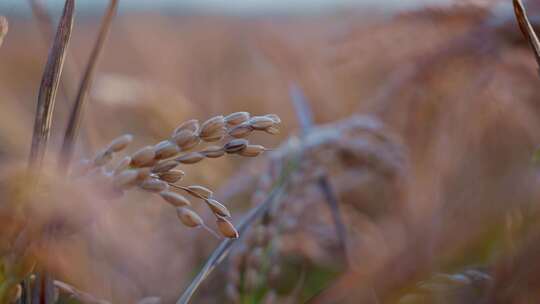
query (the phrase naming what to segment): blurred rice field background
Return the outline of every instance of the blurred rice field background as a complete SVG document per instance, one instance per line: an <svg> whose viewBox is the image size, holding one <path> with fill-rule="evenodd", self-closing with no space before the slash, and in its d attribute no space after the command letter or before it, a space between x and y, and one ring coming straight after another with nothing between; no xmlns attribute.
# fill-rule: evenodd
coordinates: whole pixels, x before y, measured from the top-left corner
<svg viewBox="0 0 540 304"><path fill-rule="evenodd" d="M432 2L382 1L359 5L345 1L331 8L323 1L271 10L251 2L256 11L233 13L227 10L171 9L166 1L160 6L121 0L120 12L114 20L90 90L75 158L89 158L120 134L135 134L130 152L168 137L177 124L193 118L202 120L243 110L258 116L273 112L281 117L280 133L274 136L255 134L251 140L274 150L252 160L234 156L206 160L187 169L186 181L215 188L216 197L232 210L235 224L269 195L276 163L283 165L296 153L294 140L298 141L303 154L276 211L256 223L234 244L229 256L202 284L191 303L538 303L540 297L539 167L532 159L540 142L540 81L535 59L516 22L511 0L463 0ZM163 303L174 303L220 242L203 230L190 230L178 224L175 214L146 193L132 193L118 201L104 205L96 230L86 231L58 242L48 258L55 277L113 303L135 303L143 297L158 296ZM48 27L28 6L10 0L0 5L0 15L6 16L10 28L0 48L0 137L1 205L15 200L8 186L13 168L25 162L29 153L38 89L62 4L43 0L54 24ZM58 152L69 113L106 4L83 3L77 12L56 103L49 154ZM346 255L342 251L325 195L316 180L324 174L336 196L346 231ZM315 126L305 137L291 95L291 87L298 88L312 110ZM540 31L540 5L533 0L524 2L534 28ZM80 194L70 193L59 199L76 201ZM205 221L212 215L200 212Z"/></svg>

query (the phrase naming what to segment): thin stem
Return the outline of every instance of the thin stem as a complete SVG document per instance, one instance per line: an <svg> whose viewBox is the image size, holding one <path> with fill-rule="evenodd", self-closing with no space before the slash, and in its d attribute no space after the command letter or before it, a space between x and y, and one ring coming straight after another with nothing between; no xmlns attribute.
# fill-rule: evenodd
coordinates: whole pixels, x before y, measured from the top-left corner
<svg viewBox="0 0 540 304"><path fill-rule="evenodd" d="M289 184L291 173L297 169L299 163L300 155L296 152L291 159L286 164L281 174L279 179L274 186L273 189L263 203L252 209L250 211L236 226L240 236L256 221L262 217L272 206L278 202ZM214 251L208 259L202 268L191 282L177 301L176 304L188 304L195 292L212 271L225 259L237 239L224 239Z"/></svg>
<svg viewBox="0 0 540 304"><path fill-rule="evenodd" d="M87 95L92 83L97 65L98 60L102 51L111 26L112 21L117 12L118 0L111 0L104 16L102 20L98 36L91 53L84 73L83 78L80 84L75 102L70 114L67 127L65 132L64 139L58 161L62 171L66 172L72 159L75 141L79 132L81 122Z"/></svg>
<svg viewBox="0 0 540 304"><path fill-rule="evenodd" d="M202 224L202 228L203 228L207 231L217 239L219 240L223 240L223 238L212 229L204 223Z"/></svg>
<svg viewBox="0 0 540 304"><path fill-rule="evenodd" d="M224 239L212 254L197 275L192 281L175 304L184 304L189 303L193 295L200 285L216 267L228 254L232 246L236 240L234 239ZM250 211L250 212L237 226L238 232L241 234L254 222L263 215L272 203L277 200L282 193L285 185L280 185L270 194L266 201Z"/></svg>
<svg viewBox="0 0 540 304"><path fill-rule="evenodd" d="M530 22L523 4L521 0L513 0L514 9L517 21L521 31L527 40L530 45L532 49L540 71L540 42Z"/></svg>

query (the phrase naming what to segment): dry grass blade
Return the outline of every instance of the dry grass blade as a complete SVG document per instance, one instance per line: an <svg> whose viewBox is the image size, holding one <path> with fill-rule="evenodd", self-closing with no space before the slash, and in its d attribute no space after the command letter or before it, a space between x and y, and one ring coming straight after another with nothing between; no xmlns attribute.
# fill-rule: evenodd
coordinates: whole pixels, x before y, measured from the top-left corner
<svg viewBox="0 0 540 304"><path fill-rule="evenodd" d="M62 149L60 156L61 160L59 162L66 171L72 158L74 142L77 136L84 107L86 98L94 76L98 60L103 48L105 41L110 30L111 24L117 10L119 0L111 0L101 24L98 36L93 48L85 70L83 78L80 84L74 106L70 114L68 124L65 133Z"/></svg>
<svg viewBox="0 0 540 304"><path fill-rule="evenodd" d="M68 44L70 39L74 15L74 0L66 0L63 12L57 30L54 42L49 54L42 79L39 92L30 154L29 159L29 165L34 170L38 170L45 154L46 147L50 132L56 95Z"/></svg>
<svg viewBox="0 0 540 304"><path fill-rule="evenodd" d="M341 214L337 197L327 177L322 175L317 181L319 187L327 203L330 210L344 259L345 263L348 263L347 254L346 229ZM302 134L305 135L309 132L313 125L313 120L312 113L307 100L299 86L293 83L290 87L290 95L302 129Z"/></svg>
<svg viewBox="0 0 540 304"><path fill-rule="evenodd" d="M70 40L74 17L74 12L75 0L66 0L61 18L59 22L54 41L48 56L39 91L32 141L28 165L30 170L39 173L44 158L51 127L56 96L68 45ZM41 285L43 292L39 293L35 291L31 301L37 303L41 302L50 303L52 298L52 282L47 274L43 272L42 279L34 285ZM30 183L31 187L38 180L34 178ZM45 301L40 301L40 297Z"/></svg>
<svg viewBox="0 0 540 304"><path fill-rule="evenodd" d="M520 29L532 48L538 65L540 70L540 42L530 22L528 17L524 6L521 0L513 0L514 9L517 21L519 25Z"/></svg>
<svg viewBox="0 0 540 304"><path fill-rule="evenodd" d="M8 30L8 23L6 18L2 16L0 16L0 46L2 45L3 39L6 34L7 34Z"/></svg>
<svg viewBox="0 0 540 304"><path fill-rule="evenodd" d="M234 243L235 239L226 239L220 243L220 244L212 254L197 275L192 281L175 304L188 304L193 295L200 285L223 259L226 257ZM285 189L286 183L284 181L274 189L263 203L250 211L238 225L236 225L238 232L240 235L254 222L263 215L274 202L277 201Z"/></svg>

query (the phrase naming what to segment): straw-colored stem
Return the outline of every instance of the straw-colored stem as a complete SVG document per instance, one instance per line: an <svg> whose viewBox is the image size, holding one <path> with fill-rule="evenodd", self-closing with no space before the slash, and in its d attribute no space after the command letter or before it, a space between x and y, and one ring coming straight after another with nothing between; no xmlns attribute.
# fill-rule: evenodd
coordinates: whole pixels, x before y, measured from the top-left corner
<svg viewBox="0 0 540 304"><path fill-rule="evenodd" d="M527 15L526 10L521 0L513 0L514 9L517 21L520 29L530 45L532 49L539 68L540 70L540 42L531 24Z"/></svg>
<svg viewBox="0 0 540 304"><path fill-rule="evenodd" d="M50 134L56 95L68 44L70 40L74 16L74 12L75 0L66 0L64 10L57 29L55 40L49 54L42 79L39 91L34 127L29 160L29 166L35 172L40 169L44 157L47 144Z"/></svg>
<svg viewBox="0 0 540 304"><path fill-rule="evenodd" d="M59 156L59 163L64 172L67 170L73 156L74 143L77 137L81 122L87 95L93 80L98 60L103 49L104 44L110 30L111 24L116 13L119 0L111 0L104 16L102 20L98 36L91 53L84 73L83 78L80 84L75 102L70 114L67 127L65 133L61 153Z"/></svg>

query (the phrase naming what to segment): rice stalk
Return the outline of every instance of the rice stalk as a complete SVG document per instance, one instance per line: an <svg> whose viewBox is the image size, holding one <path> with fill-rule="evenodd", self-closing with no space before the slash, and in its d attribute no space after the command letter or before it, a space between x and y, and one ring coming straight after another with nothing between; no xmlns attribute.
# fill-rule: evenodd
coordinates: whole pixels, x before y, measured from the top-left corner
<svg viewBox="0 0 540 304"><path fill-rule="evenodd" d="M263 147L258 145L250 145L246 139L227 138L233 124L227 123L224 117L220 115L209 119L201 125L195 119L180 124L168 138L155 145L146 146L125 157L118 163L109 168L115 154L123 151L133 141L133 136L126 134L113 140L96 154L93 159L83 160L73 169L72 176L80 179L84 182L89 182L91 187L102 189L102 197L108 199L115 199L123 196L124 192L134 187L147 192L159 194L164 201L175 207L178 218L183 225L193 228L202 227L214 235L218 235L208 227L197 213L190 209L191 203L186 197L176 192L179 191L197 199L203 200L210 211L214 214L219 233L225 238L238 238L238 233L232 224L227 218L231 217L230 211L213 197L213 191L201 185L190 185L184 186L176 184L185 176L185 171L173 169L182 164L193 164L203 160L207 157L214 158L229 154L236 154L243 156L242 152L253 147L257 147L257 153L250 152L248 156L256 156L267 150ZM270 114L265 116L254 116L257 122L268 120L272 122L259 129L263 131L268 127L276 128L281 120L277 115ZM204 148L200 151L182 152L192 150L204 142L214 142L218 140L227 141L221 146L213 146ZM249 113L242 112L241 117L250 117ZM239 116L233 112L232 117Z"/></svg>
<svg viewBox="0 0 540 304"><path fill-rule="evenodd" d="M237 231L241 235L268 212L268 210L278 203L288 187L292 173L296 170L300 160L299 153L293 154L279 174L278 178L271 191L262 203L256 207L251 209L247 215L236 225ZM226 239L215 249L203 266L181 295L175 304L186 304L190 302L194 294L204 281L210 274L228 255L232 247L235 243L235 239ZM298 142L294 140L289 141L293 147L298 147Z"/></svg>
<svg viewBox="0 0 540 304"><path fill-rule="evenodd" d="M98 61L103 49L107 37L110 30L113 19L116 14L119 0L111 0L102 19L98 35L86 66L83 77L78 89L77 96L69 117L59 157L59 164L64 172L68 169L70 163L73 156L73 150L80 126L87 96L93 80Z"/></svg>
<svg viewBox="0 0 540 304"><path fill-rule="evenodd" d="M227 239L222 241L210 256L201 269L185 290L175 304L185 304L189 303L194 294L201 284L222 261L226 258L229 253L231 248L234 244L234 239ZM258 219L265 213L268 208L278 200L284 191L285 184L280 184L272 191L264 203L253 209L236 225L237 230L240 235L244 232Z"/></svg>

